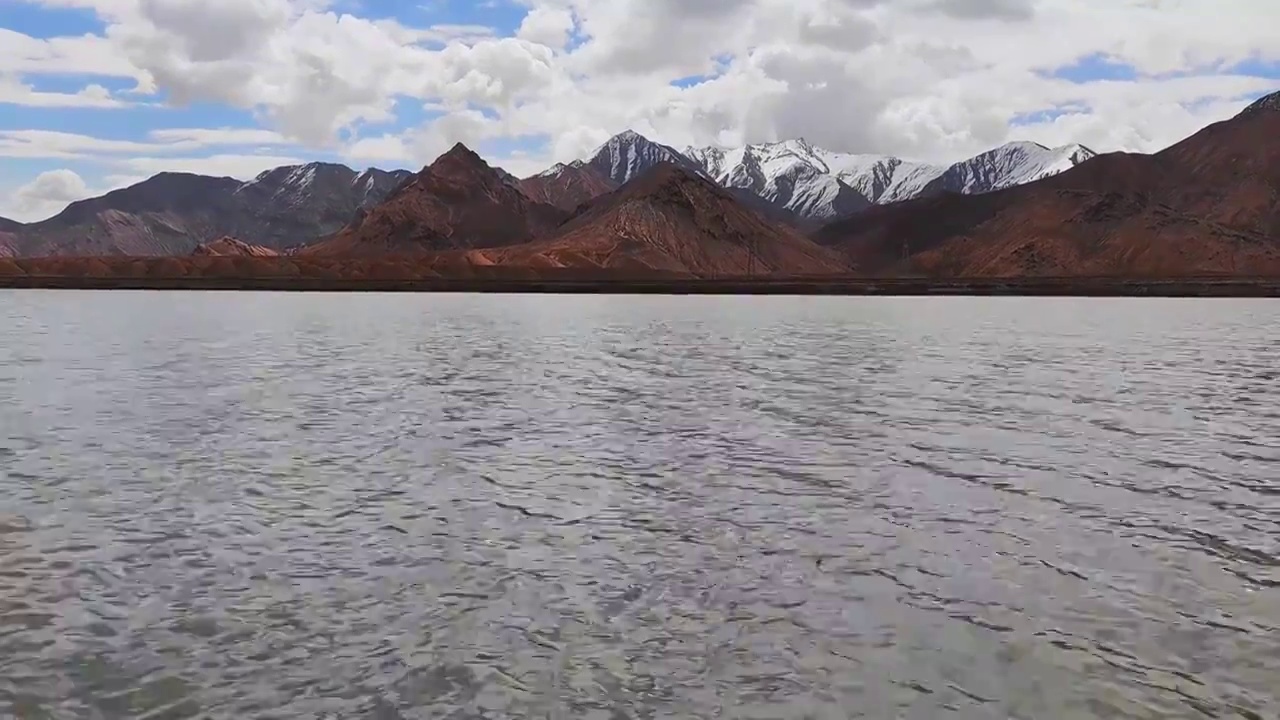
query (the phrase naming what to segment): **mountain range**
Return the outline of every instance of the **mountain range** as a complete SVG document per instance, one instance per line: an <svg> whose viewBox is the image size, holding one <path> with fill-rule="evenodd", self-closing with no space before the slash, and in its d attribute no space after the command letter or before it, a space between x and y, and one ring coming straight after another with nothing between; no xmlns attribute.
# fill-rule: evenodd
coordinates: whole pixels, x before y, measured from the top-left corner
<svg viewBox="0 0 1280 720"><path fill-rule="evenodd" d="M169 173L97 199L77 203L46 222L0 231L0 251L23 256L48 248L64 255L204 255L200 267L245 268L268 274L322 266L329 272L389 273L404 279L416 272L468 276L485 267L534 274L735 276L745 274L964 277L1069 276L1182 277L1197 275L1280 276L1280 93L1276 93L1156 154L1095 153L1079 145L1054 148L1016 142L947 167L827 152L800 140L735 148L674 149L630 132L618 134L584 159L520 180L459 144L417 173L356 172L341 166L315 164L269 171L250 182ZM21 257L6 261L12 272L24 272ZM92 273L117 272L95 260ZM59 225L82 234L56 234Z"/></svg>
<svg viewBox="0 0 1280 720"><path fill-rule="evenodd" d="M877 204L948 190L975 194L1026 182L1060 171L1094 155L1079 145L1053 150L1031 143L1012 143L950 166L917 164L892 157L834 153L816 148L801 140L735 148L688 148L682 152L627 130L608 140L583 160L558 165L522 181L499 169L498 173L532 201L572 213L583 204L621 187L658 164L666 163L717 182L736 199L770 219L806 230ZM359 173L341 164L313 163L272 169L249 181L182 173L162 173L130 187L74 203L50 219L25 225L0 219L0 252L27 256L186 255L201 243L229 235L275 251L310 244L347 226L359 214L379 204L414 174L406 170L386 171L374 168Z"/></svg>
<svg viewBox="0 0 1280 720"><path fill-rule="evenodd" d="M370 169L360 173L340 164L312 163L271 169L246 182L227 177L215 177L186 173L162 173L132 186L73 203L50 219L7 229L0 223L0 245L8 245L17 255L130 256L187 255L202 242L225 236L250 238L254 244L276 249L304 243L342 228L358 210L378 204L413 173Z"/></svg>
<svg viewBox="0 0 1280 720"><path fill-rule="evenodd" d="M819 244L839 250L860 273L878 275L914 274L955 277L1046 275L1164 277L1209 274L1240 276L1280 276L1280 92L1261 98L1233 118L1210 125L1181 142L1153 155L1117 153L1100 156L1072 169L1038 181L982 195L942 194L874 208L827 225L812 235Z"/></svg>

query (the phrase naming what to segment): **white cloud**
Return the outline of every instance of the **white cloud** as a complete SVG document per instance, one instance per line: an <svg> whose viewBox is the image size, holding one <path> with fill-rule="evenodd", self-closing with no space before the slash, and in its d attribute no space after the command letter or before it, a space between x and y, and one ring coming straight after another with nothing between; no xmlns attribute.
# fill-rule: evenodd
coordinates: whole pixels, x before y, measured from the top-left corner
<svg viewBox="0 0 1280 720"><path fill-rule="evenodd" d="M38 39L0 26L0 73L45 75L70 74L110 77L139 78L140 72L109 38L91 35L59 37L50 39Z"/></svg>
<svg viewBox="0 0 1280 720"><path fill-rule="evenodd" d="M38 91L31 86L12 77L0 74L0 104L7 104L46 108L124 108L132 104L115 99L106 88L97 84L91 84L74 93Z"/></svg>
<svg viewBox="0 0 1280 720"><path fill-rule="evenodd" d="M197 146L257 144L268 145L293 144L290 140L276 131L254 128L167 128L149 132L147 137L156 142L186 148Z"/></svg>
<svg viewBox="0 0 1280 720"><path fill-rule="evenodd" d="M126 157L113 164L125 176L146 177L162 172L183 172L232 177L244 180L250 179L265 170L285 165L302 164L308 161L294 156L270 155L214 154L196 157Z"/></svg>
<svg viewBox="0 0 1280 720"><path fill-rule="evenodd" d="M128 157L115 160L109 165L116 170L103 176L99 182L91 184L75 171L63 168L42 172L30 181L8 192L0 192L0 216L23 222L39 221L55 215L72 202L101 195L113 190L133 185L161 172L187 172L249 180L265 170L285 165L302 164L305 160L290 156L263 155L214 154L200 157Z"/></svg>
<svg viewBox="0 0 1280 720"><path fill-rule="evenodd" d="M674 145L762 141L801 136L830 149L940 160L968 155L1011 139L1085 143L1101 150L1155 150L1239 109L1244 97L1277 88L1280 82L1221 71L1245 60L1280 61L1280 4L1254 0L518 0L529 11L513 37L497 38L483 25L409 27L404 21L358 18L317 0L38 0L48 6L91 7L109 24L105 34L44 41L0 30L0 71L24 79L33 74L78 72L134 78L140 90L163 90L174 102L219 102L259 113L263 130L178 130L155 134L138 147L51 135L0 138L0 154L47 157L135 152L134 171L177 161L164 155L218 145L300 143L387 165L418 166L459 140L472 144L500 138L546 137L543 151L493 160L520 172L577 156L627 126ZM1133 81L1074 83L1051 77L1051 71L1097 54L1132 66L1139 76ZM395 120L397 99L437 107L442 114L413 129L361 131L347 142L343 131ZM260 156L225 154L206 161L209 173L254 165ZM1018 117L1057 107L1071 113L1017 126ZM672 81L705 75L676 88Z"/></svg>
<svg viewBox="0 0 1280 720"><path fill-rule="evenodd" d="M90 188L78 173L65 169L59 169L41 173L28 183L19 187L4 199L4 206L0 210L0 215L21 222L29 222L44 219L62 210L68 203L95 196L98 192Z"/></svg>
<svg viewBox="0 0 1280 720"><path fill-rule="evenodd" d="M516 34L518 38L559 50L564 48L574 27L575 22L572 14L567 8L550 6L532 8L523 20Z"/></svg>
<svg viewBox="0 0 1280 720"><path fill-rule="evenodd" d="M173 128L151 131L143 141L107 139L87 135L57 131L37 130L0 130L0 157L27 158L95 158L123 154L138 154L189 153L210 147L254 145L293 145L291 141L275 131L251 128Z"/></svg>
<svg viewBox="0 0 1280 720"><path fill-rule="evenodd" d="M143 152L153 149L153 143L106 139L66 132L39 130L16 130L12 131L0 131L0 157L21 158L79 158L98 154Z"/></svg>

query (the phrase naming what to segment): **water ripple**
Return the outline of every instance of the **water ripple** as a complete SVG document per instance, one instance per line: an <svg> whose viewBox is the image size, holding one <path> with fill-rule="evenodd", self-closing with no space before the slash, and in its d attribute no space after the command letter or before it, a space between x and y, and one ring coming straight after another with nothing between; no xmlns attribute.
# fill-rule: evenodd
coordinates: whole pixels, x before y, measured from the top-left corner
<svg viewBox="0 0 1280 720"><path fill-rule="evenodd" d="M73 718L821 718L1264 717L1280 704L1280 492L1273 333L1280 306L1264 301L973 299L552 297L29 292L0 294L0 371L0 717Z"/></svg>

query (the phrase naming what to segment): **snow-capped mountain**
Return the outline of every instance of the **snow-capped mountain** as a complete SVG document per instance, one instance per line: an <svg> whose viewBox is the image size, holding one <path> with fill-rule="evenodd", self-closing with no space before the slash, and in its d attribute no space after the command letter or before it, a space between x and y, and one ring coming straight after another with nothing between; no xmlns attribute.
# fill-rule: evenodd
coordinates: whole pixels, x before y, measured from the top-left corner
<svg viewBox="0 0 1280 720"><path fill-rule="evenodd" d="M1052 149L1031 142L1013 142L951 165L922 163L884 155L838 153L816 147L802 139L734 147L689 147L681 152L629 130L610 138L585 159L557 165L525 181L565 194L558 187L576 187L580 192L558 204L580 203L582 187L602 185L598 180L591 184L578 176L588 172L618 187L664 161L706 176L746 200L762 210L771 209L807 226L852 214L872 204L885 204L943 191L971 194L989 192L1034 181L1064 171L1096 155L1091 149L1075 144Z"/></svg>
<svg viewBox="0 0 1280 720"><path fill-rule="evenodd" d="M734 149L689 147L684 154L700 166L707 175L723 186L746 190L805 219L824 220L847 215L869 206L867 198L837 175L823 157L823 152L800 139L765 145L751 145Z"/></svg>
<svg viewBox="0 0 1280 720"><path fill-rule="evenodd" d="M1095 152L1086 147L1076 144L1053 148L1030 142L1012 142L948 167L924 188L924 192L946 191L967 194L990 192L1035 181L1062 172L1095 156Z"/></svg>
<svg viewBox="0 0 1280 720"><path fill-rule="evenodd" d="M1077 144L1052 149L1030 142L1014 142L948 166L913 162L890 156L839 153L817 148L801 139L733 148L689 147L683 153L724 186L748 189L765 199L780 205L807 221L823 221L850 214L871 203L884 204L942 191L976 194L1027 183L1061 172L1094 156L1095 152Z"/></svg>
<svg viewBox="0 0 1280 720"><path fill-rule="evenodd" d="M585 161L576 161L568 166L586 165L618 185L622 185L660 163L669 162L701 175L705 173L704 169L685 155L669 146L654 142L631 130L627 130L614 136L593 151Z"/></svg>
<svg viewBox="0 0 1280 720"><path fill-rule="evenodd" d="M413 174L406 170L386 171L372 167L359 173L344 165L333 163L313 162L303 165L283 166L264 171L252 180L244 183L236 190L235 194L253 198L260 202L265 201L278 208L291 207L314 202L325 197L339 197L345 202L363 206L381 201L397 186Z"/></svg>

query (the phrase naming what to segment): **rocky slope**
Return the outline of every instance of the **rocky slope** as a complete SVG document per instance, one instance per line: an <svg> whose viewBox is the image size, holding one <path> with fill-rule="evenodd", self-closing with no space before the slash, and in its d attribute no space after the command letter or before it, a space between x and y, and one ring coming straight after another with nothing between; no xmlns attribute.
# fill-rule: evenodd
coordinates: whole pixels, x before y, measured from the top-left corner
<svg viewBox="0 0 1280 720"><path fill-rule="evenodd" d="M336 231L349 222L359 209L366 209L382 201L413 174L406 170L387 171L371 168L359 173L343 165L319 162L300 166L284 166L267 171L236 189L235 195L244 207L245 217L241 218L232 234L266 247L280 249L301 242L307 242Z"/></svg>
<svg viewBox="0 0 1280 720"><path fill-rule="evenodd" d="M595 198L613 191L619 187L617 183L591 166L584 164L572 165L558 164L545 172L518 181L518 188L533 200L560 208L568 212L573 212L581 205Z"/></svg>
<svg viewBox="0 0 1280 720"><path fill-rule="evenodd" d="M459 144L403 184L384 201L361 213L339 232L299 251L303 255L329 256L340 255L416 254L435 251L495 247L522 243L545 234L565 220L569 213L556 207L530 199L517 186L518 182L507 173L491 167L465 145Z"/></svg>
<svg viewBox="0 0 1280 720"><path fill-rule="evenodd" d="M17 238L15 234L22 226L22 224L7 218L0 217L0 257L12 257L17 254L16 247Z"/></svg>
<svg viewBox="0 0 1280 720"><path fill-rule="evenodd" d="M825 274L846 272L846 266L836 254L821 248L791 228L771 222L743 206L733 196L710 180L674 163L660 163L614 192L595 200L547 239L478 255L479 259L501 265L661 271L711 277L754 274Z"/></svg>
<svg viewBox="0 0 1280 720"><path fill-rule="evenodd" d="M389 172L373 169L360 173L340 165L315 163L277 168L248 181L183 173L161 173L138 184L69 205L64 211L49 219L17 228L13 245L21 255L187 255L200 243L227 235L250 239L255 244L278 249L340 229L359 209L379 202L412 173L405 171Z"/></svg>
<svg viewBox="0 0 1280 720"><path fill-rule="evenodd" d="M1156 155L1113 153L1035 182L981 195L943 194L873 209L826 226L813 235L820 244L837 249L861 271L876 274L920 273L943 276L1106 275L1181 277L1207 274L1280 275L1280 97L1279 93L1260 99L1236 117L1210 126Z"/></svg>
<svg viewBox="0 0 1280 720"><path fill-rule="evenodd" d="M252 245L231 237L223 237L211 242L198 245L192 253L193 256L254 257L275 257L282 254L278 251L258 245Z"/></svg>

